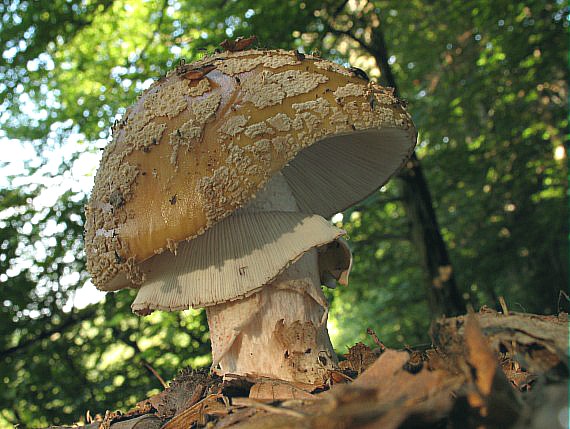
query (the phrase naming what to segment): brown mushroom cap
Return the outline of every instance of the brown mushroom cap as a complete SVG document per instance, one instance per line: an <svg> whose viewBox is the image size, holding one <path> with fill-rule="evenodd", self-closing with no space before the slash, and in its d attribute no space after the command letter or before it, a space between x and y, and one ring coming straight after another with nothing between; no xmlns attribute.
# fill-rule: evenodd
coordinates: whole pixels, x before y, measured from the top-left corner
<svg viewBox="0 0 570 429"><path fill-rule="evenodd" d="M334 63L310 56L300 57L293 52L253 50L218 54L196 63L181 66L153 85L127 112L123 120L114 130L113 142L106 148L86 212L86 235L87 266L97 287L106 291L122 287L111 281L122 271L134 286L141 286L144 276L138 264L167 249L175 251L178 243L198 236L247 203L275 172L281 171L291 188L301 212L327 217L363 199L387 181L411 153L416 141L416 131L402 103L389 91L356 75Z"/></svg>

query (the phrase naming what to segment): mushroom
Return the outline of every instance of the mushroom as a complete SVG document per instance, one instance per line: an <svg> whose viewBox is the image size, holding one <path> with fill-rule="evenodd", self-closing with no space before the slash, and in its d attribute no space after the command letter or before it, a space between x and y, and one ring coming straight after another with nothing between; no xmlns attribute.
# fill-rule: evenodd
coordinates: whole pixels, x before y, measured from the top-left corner
<svg viewBox="0 0 570 429"><path fill-rule="evenodd" d="M152 85L113 128L113 140L105 150L86 211L86 261L94 283L101 290L112 291L131 287L139 290L131 309L138 314L205 307L209 324L214 368L220 375L258 375L314 385L322 383L338 363L326 329L328 306L320 285L347 284L351 263L351 253L342 237L346 234L325 219L361 200L383 185L409 157L416 143L416 131L402 103L388 90L337 64L315 57L282 50L248 50L215 54L193 64L183 64Z"/></svg>

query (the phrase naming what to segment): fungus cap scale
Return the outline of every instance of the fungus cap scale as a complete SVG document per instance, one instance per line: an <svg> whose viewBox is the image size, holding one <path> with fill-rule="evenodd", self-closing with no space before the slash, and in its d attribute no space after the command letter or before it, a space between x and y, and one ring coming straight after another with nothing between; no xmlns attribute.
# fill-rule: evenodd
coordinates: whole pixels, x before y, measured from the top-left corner
<svg viewBox="0 0 570 429"><path fill-rule="evenodd" d="M138 265L175 243L197 237L247 203L275 172L283 171L303 212L329 216L364 198L384 183L403 163L415 146L416 131L403 106L389 91L344 72L338 65L307 56L301 62L294 52L278 51L242 51L209 57L191 66L208 72L188 80L183 73L172 73L152 86L127 113L124 120L114 131L114 140L106 150L87 209L86 230L86 247L88 268L98 289L109 290L121 286L140 286L145 278ZM319 157L318 175L310 179L297 177L296 172L307 169L303 165L305 154ZM349 190L332 176L339 176L358 186ZM359 152L365 148L376 148L372 157ZM118 275L129 278L129 282L112 282ZM239 59L250 62L246 68ZM322 152L306 150L320 147ZM315 192L314 197L308 193L311 187ZM104 210L110 203L113 210Z"/></svg>

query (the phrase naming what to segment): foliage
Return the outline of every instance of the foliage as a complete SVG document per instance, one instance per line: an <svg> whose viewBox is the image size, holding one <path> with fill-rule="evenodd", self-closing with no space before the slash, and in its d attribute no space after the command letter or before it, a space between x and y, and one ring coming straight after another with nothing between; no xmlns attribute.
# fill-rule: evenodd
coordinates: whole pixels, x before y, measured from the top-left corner
<svg viewBox="0 0 570 429"><path fill-rule="evenodd" d="M495 305L499 295L505 296L510 306L538 312L557 312L558 294L567 284L565 143L567 130L567 41L568 9L562 1L478 2L412 0L408 2L324 0L320 2L257 0L245 2L230 1L122 0L50 1L12 0L1 3L0 114L4 152L23 144L28 157L19 172L4 163L9 179L0 182L0 282L3 293L0 327L0 378L6 387L1 393L0 425L18 422L34 426L76 421L84 412L127 407L160 386L147 365L169 380L182 365L207 365L209 348L205 318L202 312L164 313L138 319L128 311L133 293L121 292L80 310L73 306L76 292L86 281L81 240L82 210L87 190L72 184L82 159L92 160L85 174L92 175L99 152L109 138L109 126L150 82L184 58L192 60L213 49L226 37L256 34L262 47L296 48L307 51L319 50L323 56L364 68L374 78L384 81L374 57L380 31L386 41L390 63L402 96L406 98L420 132L419 154L429 183L442 232L449 247L456 277L466 299L474 305ZM350 287L332 290L332 329L338 352L354 341L364 339L366 327L371 326L388 345L425 342L430 319L419 261L409 238L409 222L401 205L397 183L391 183L337 221L349 232L356 261ZM48 196L55 188L61 194L56 201Z"/></svg>

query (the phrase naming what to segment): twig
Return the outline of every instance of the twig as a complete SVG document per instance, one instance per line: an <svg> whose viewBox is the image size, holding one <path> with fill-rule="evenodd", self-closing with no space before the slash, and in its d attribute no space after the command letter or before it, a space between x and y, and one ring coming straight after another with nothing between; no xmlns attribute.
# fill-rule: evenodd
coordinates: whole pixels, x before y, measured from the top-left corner
<svg viewBox="0 0 570 429"><path fill-rule="evenodd" d="M348 2L348 0L343 0L337 7L333 13L332 16L333 19L336 19L337 17L344 8Z"/></svg>
<svg viewBox="0 0 570 429"><path fill-rule="evenodd" d="M371 336L374 342L379 346L381 351L384 352L386 348L386 347L379 339L377 335L373 329L369 327L368 329L367 327L367 334Z"/></svg>
<svg viewBox="0 0 570 429"><path fill-rule="evenodd" d="M157 378L160 383L161 383L162 387L166 389L168 386L166 382L164 380L150 364L146 360L142 359L141 361L143 365L148 370Z"/></svg>
<svg viewBox="0 0 570 429"><path fill-rule="evenodd" d="M570 302L570 297L567 293L562 290L559 291L558 304L557 302L558 309L558 313L560 313L562 297L566 298L566 300Z"/></svg>
<svg viewBox="0 0 570 429"><path fill-rule="evenodd" d="M509 316L509 311L505 300L503 296L499 296L499 302L502 309L503 313L505 316Z"/></svg>

